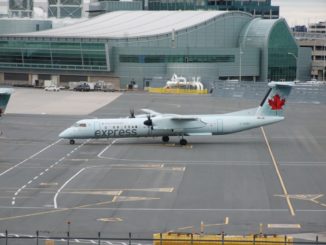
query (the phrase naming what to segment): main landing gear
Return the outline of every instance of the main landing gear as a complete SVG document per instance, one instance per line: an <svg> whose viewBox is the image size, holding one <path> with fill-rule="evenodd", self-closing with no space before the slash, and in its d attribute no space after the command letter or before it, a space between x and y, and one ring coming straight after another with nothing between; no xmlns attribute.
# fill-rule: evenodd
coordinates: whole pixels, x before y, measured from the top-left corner
<svg viewBox="0 0 326 245"><path fill-rule="evenodd" d="M163 142L165 143L169 142L169 136L163 136L162 139Z"/></svg>
<svg viewBox="0 0 326 245"><path fill-rule="evenodd" d="M184 146L188 144L186 143L188 143L186 139L182 138L180 140L180 145ZM165 143L169 142L169 136L163 136L162 139L163 142Z"/></svg>
<svg viewBox="0 0 326 245"><path fill-rule="evenodd" d="M76 144L75 143L75 140L73 139L72 139L68 142L72 145Z"/></svg>
<svg viewBox="0 0 326 245"><path fill-rule="evenodd" d="M180 145L184 146L187 145L187 140L183 138L181 139L180 140Z"/></svg>

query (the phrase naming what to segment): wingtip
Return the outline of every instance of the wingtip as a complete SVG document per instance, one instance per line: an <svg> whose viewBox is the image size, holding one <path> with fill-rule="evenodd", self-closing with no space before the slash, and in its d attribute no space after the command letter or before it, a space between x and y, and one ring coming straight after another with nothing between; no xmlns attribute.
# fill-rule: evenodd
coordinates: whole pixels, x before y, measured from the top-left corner
<svg viewBox="0 0 326 245"><path fill-rule="evenodd" d="M295 82L291 81L282 81L280 82L272 81L268 83L269 88L270 87L281 86L291 86L291 87L295 86Z"/></svg>

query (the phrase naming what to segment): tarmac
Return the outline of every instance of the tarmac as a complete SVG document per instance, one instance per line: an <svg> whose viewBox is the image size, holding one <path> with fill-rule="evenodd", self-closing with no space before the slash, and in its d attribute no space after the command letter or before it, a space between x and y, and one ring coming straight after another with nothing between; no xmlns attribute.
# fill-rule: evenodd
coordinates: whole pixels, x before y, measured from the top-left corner
<svg viewBox="0 0 326 245"><path fill-rule="evenodd" d="M172 137L169 143L163 144L160 138L141 138L97 140L78 140L74 146L57 137L60 132L81 118L127 117L130 109L148 108L164 113L197 114L220 113L254 107L261 102L237 98L224 98L207 95L171 95L149 94L143 92L127 93L73 92L69 91L53 92L34 90L17 89L9 104L7 114L0 120L0 127L3 132L0 141L0 233L7 229L12 234L34 234L38 230L42 234L62 235L69 231L76 236L97 236L97 231L108 236L127 237L129 232L141 237L151 237L152 233L173 231L178 232L200 232L200 222L204 222L205 233L249 234L258 233L261 226L265 234L293 234L299 236L304 233L321 233L326 231L326 123L326 108L325 104L288 103L286 120L277 124L230 135L209 137L187 137L189 145L181 147L178 143L178 137Z"/></svg>

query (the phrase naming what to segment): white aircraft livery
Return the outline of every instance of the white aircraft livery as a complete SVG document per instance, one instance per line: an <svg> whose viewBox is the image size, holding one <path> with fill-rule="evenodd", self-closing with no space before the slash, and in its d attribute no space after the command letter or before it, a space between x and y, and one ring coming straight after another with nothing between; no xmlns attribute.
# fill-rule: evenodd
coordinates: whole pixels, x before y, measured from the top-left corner
<svg viewBox="0 0 326 245"><path fill-rule="evenodd" d="M13 91L11 88L0 88L0 118L4 112L5 112L7 104L8 104L10 97Z"/></svg>
<svg viewBox="0 0 326 245"><path fill-rule="evenodd" d="M139 115L135 116L132 110L129 118L107 119L88 119L80 120L70 127L61 132L59 137L70 140L70 144L75 144L75 139L125 138L134 137L162 137L162 142L169 142L169 136L180 136L180 145L187 145L187 140L183 137L188 136L205 136L229 134L255 128L284 120L283 114L286 102L294 83L292 82L270 82L268 85L270 88L259 106L255 108L222 114L194 115L166 114L160 113L147 109L142 109L146 114Z"/></svg>

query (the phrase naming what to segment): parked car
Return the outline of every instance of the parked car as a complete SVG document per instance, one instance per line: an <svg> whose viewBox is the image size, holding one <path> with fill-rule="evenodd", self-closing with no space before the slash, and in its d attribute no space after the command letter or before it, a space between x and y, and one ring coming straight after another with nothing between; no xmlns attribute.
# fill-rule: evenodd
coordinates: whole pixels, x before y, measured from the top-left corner
<svg viewBox="0 0 326 245"><path fill-rule="evenodd" d="M101 84L95 84L94 87L94 91L101 91L102 89L102 88Z"/></svg>
<svg viewBox="0 0 326 245"><path fill-rule="evenodd" d="M113 84L108 84L104 86L103 87L103 91L106 92L115 92L116 90Z"/></svg>
<svg viewBox="0 0 326 245"><path fill-rule="evenodd" d="M86 91L86 92L90 91L90 86L86 83L82 84L81 84L75 87L74 90L75 91Z"/></svg>
<svg viewBox="0 0 326 245"><path fill-rule="evenodd" d="M60 88L54 85L51 85L46 87L43 89L46 91L60 91Z"/></svg>

